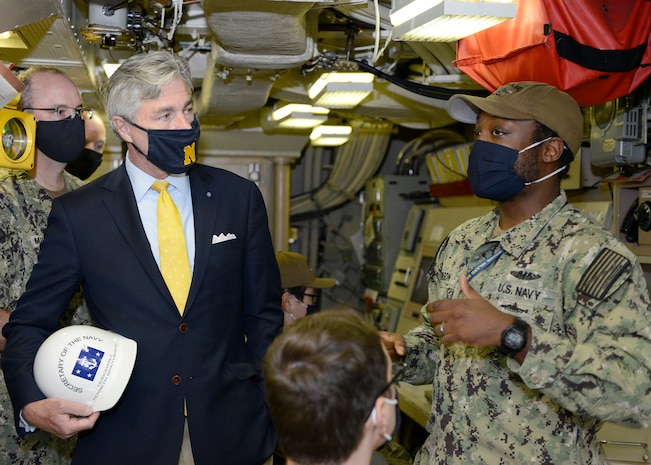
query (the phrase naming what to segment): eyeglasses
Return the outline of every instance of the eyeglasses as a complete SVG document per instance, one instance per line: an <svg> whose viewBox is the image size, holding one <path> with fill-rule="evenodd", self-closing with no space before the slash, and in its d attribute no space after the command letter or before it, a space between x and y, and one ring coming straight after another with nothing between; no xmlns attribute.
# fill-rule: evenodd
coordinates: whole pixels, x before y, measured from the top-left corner
<svg viewBox="0 0 651 465"><path fill-rule="evenodd" d="M51 108L36 108L32 107L28 108L23 108L23 110L30 110L49 111L53 114L61 119L70 119L77 116L83 119L92 119L94 112L94 107L80 107L74 108L66 106L58 106Z"/></svg>
<svg viewBox="0 0 651 465"><path fill-rule="evenodd" d="M318 304L319 294L313 294L303 293L303 297L311 297L312 301L312 305L316 305Z"/></svg>
<svg viewBox="0 0 651 465"><path fill-rule="evenodd" d="M393 386L399 386L399 382L402 380L407 367L407 363L402 363L393 376L389 382L382 386L381 390L379 390L377 396L373 397L373 402L366 418L370 415L375 405L375 401L378 397L382 396L384 397L385 392L389 390ZM397 390L395 390L393 399L397 399Z"/></svg>
<svg viewBox="0 0 651 465"><path fill-rule="evenodd" d="M404 362L396 371L394 375L390 381L382 387L378 394L378 397L382 395L387 391L393 386L399 386L399 382L403 379L407 366Z"/></svg>
<svg viewBox="0 0 651 465"><path fill-rule="evenodd" d="M320 295L319 293L315 294L310 294L305 292L306 287L302 286L287 288L283 289L296 297L299 301L303 302L304 296L311 297L312 301L311 305L317 305L319 300Z"/></svg>

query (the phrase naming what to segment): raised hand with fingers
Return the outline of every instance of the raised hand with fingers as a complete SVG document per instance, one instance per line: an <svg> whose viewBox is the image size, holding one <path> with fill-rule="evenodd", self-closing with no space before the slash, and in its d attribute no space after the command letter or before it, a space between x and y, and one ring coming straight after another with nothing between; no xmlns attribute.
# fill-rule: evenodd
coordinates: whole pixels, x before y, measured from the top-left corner
<svg viewBox="0 0 651 465"><path fill-rule="evenodd" d="M385 346L392 360L398 359L404 356L406 352L406 345L404 339L401 334L390 332L382 331L379 333Z"/></svg>
<svg viewBox="0 0 651 465"><path fill-rule="evenodd" d="M499 310L479 294L468 282L465 274L461 274L460 279L461 290L465 298L440 300L429 303L426 308L432 325L444 344L450 344L458 342L477 347L499 346L501 341L501 333L513 322L514 317Z"/></svg>

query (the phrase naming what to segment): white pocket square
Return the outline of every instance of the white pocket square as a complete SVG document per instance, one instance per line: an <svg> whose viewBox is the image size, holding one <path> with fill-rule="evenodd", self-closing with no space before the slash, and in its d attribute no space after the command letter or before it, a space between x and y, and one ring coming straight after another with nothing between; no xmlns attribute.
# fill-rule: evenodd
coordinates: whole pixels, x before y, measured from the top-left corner
<svg viewBox="0 0 651 465"><path fill-rule="evenodd" d="M228 234L221 233L218 235L213 235L212 238L212 244L215 244L231 240L236 239L236 235L232 233L226 233Z"/></svg>

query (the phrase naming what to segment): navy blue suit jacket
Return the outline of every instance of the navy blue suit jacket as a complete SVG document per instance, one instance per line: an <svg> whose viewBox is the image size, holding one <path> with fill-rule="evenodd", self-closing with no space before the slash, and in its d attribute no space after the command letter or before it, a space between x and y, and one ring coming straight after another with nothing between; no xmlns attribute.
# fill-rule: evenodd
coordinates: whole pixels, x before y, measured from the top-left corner
<svg viewBox="0 0 651 465"><path fill-rule="evenodd" d="M196 252L192 283L184 315L180 316L155 262L138 213L133 191L124 166L77 190L55 200L39 256L25 291L3 332L9 341L1 362L16 414L28 403L44 397L36 385L32 372L33 357L41 343L55 328L75 291L81 283L87 304L96 325L138 341L138 351L135 368L124 395L115 408L102 414L92 430L80 433L73 464L142 465L177 465L182 438L185 399L194 458L197 465L260 465L273 451L277 440L266 408L260 376L260 362L271 341L282 330L282 312L280 308L280 280L262 197L255 184L225 170L195 164L189 173L194 213ZM213 235L233 233L236 239L213 244Z"/></svg>

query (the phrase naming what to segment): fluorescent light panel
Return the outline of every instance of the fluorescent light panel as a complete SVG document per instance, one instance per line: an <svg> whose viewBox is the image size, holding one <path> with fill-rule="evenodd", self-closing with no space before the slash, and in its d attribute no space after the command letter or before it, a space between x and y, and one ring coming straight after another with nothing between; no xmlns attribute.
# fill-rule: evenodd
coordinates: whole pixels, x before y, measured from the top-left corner
<svg viewBox="0 0 651 465"><path fill-rule="evenodd" d="M313 128L324 123L328 119L329 108L317 107L305 104L287 104L274 109L271 113L271 120L276 126L284 128Z"/></svg>
<svg viewBox="0 0 651 465"><path fill-rule="evenodd" d="M105 62L101 64L107 77L110 78L120 65L120 63L111 63Z"/></svg>
<svg viewBox="0 0 651 465"><path fill-rule="evenodd" d="M12 30L0 33L0 48L17 49L27 49L29 48L27 44L20 33L16 31Z"/></svg>
<svg viewBox="0 0 651 465"><path fill-rule="evenodd" d="M511 2L440 0L436 2L429 0L410 0L396 3L398 6L391 11L390 18L393 25L393 35L396 40L415 41L430 41L451 42L473 34L515 17L517 5Z"/></svg>
<svg viewBox="0 0 651 465"><path fill-rule="evenodd" d="M330 108L353 108L363 101L367 96L373 92L373 83L374 77L371 73L359 72L354 73L344 72L333 72L331 73L323 73L317 80L308 90L308 96L314 105Z"/></svg>
<svg viewBox="0 0 651 465"><path fill-rule="evenodd" d="M310 135L310 143L314 146L338 146L346 143L349 139L352 132L352 126L347 126L322 125L313 129Z"/></svg>

